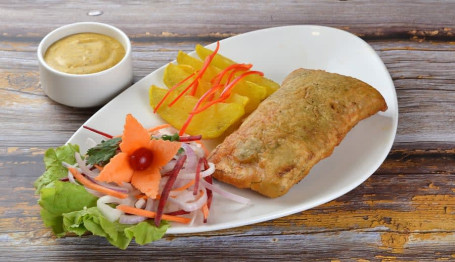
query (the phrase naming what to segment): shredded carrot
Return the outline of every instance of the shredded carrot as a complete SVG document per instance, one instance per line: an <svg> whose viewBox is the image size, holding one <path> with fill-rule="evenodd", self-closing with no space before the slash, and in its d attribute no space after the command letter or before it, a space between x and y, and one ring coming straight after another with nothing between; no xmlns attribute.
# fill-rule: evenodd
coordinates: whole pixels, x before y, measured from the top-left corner
<svg viewBox="0 0 455 262"><path fill-rule="evenodd" d="M94 167L99 170L101 170L99 171L103 170L103 167L96 164L95 163Z"/></svg>
<svg viewBox="0 0 455 262"><path fill-rule="evenodd" d="M126 198L129 196L127 194L116 191L102 186L94 183L89 180L82 175L79 171L74 168L68 168L68 169L75 178L81 183L88 188L92 189L105 194L122 199Z"/></svg>
<svg viewBox="0 0 455 262"><path fill-rule="evenodd" d="M209 213L209 209L207 203L207 201L202 207L203 217L204 215L204 221L207 221Z"/></svg>
<svg viewBox="0 0 455 262"><path fill-rule="evenodd" d="M152 128L149 128L147 131L150 133L166 128L170 127L172 125L168 124L161 124L163 125L159 125Z"/></svg>
<svg viewBox="0 0 455 262"><path fill-rule="evenodd" d="M116 208L119 210L123 211L123 212L135 215L142 216L150 218L155 218L156 214L155 212L145 210L125 205L118 205ZM174 216L170 215L162 214L162 219L169 221L177 222L186 224L190 222L191 220L190 218Z"/></svg>
<svg viewBox="0 0 455 262"><path fill-rule="evenodd" d="M192 180L186 184L178 188L172 189L171 191L173 192L178 191L182 191L190 187L195 184L195 180L194 179Z"/></svg>
<svg viewBox="0 0 455 262"><path fill-rule="evenodd" d="M147 200L148 197L144 194L139 194L134 197L137 199L142 199Z"/></svg>
<svg viewBox="0 0 455 262"><path fill-rule="evenodd" d="M195 73L193 73L186 78L181 81L168 90L164 97L163 97L157 105L154 110L154 113L156 113L158 109L170 94L172 92L178 87L188 80L189 79L195 75Z"/></svg>

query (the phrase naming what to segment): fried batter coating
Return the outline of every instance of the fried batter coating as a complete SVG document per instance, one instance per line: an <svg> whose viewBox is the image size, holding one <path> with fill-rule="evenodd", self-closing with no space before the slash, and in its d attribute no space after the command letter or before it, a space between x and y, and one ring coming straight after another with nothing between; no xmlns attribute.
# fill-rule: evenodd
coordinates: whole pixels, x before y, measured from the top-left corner
<svg viewBox="0 0 455 262"><path fill-rule="evenodd" d="M214 177L219 180L233 185L240 188L249 188L271 198L282 196L295 184L304 178L315 164L321 160L331 155L334 149L358 122L378 112L388 110L385 100L377 90L369 85L355 78L327 72L320 70L297 69L287 76L283 82L282 87L264 101L260 105L251 115L247 117L240 127L217 146L210 156L210 161L214 162L216 167Z"/></svg>

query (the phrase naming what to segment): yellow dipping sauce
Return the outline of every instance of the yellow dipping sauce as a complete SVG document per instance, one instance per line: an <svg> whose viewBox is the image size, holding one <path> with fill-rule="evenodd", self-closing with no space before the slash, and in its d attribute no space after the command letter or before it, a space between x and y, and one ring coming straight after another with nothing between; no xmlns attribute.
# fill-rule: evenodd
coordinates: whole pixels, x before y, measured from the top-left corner
<svg viewBox="0 0 455 262"><path fill-rule="evenodd" d="M122 44L112 37L95 33L81 33L77 34L71 35L57 41L48 48L44 56L44 59L49 66L59 71L72 74L89 74L102 71L112 67L122 60L125 55L125 50Z"/></svg>

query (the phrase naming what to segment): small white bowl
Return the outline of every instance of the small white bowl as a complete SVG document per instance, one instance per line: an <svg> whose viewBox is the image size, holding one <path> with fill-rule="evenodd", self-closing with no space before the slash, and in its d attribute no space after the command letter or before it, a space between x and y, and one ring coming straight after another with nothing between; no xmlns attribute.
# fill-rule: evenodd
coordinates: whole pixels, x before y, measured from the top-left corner
<svg viewBox="0 0 455 262"><path fill-rule="evenodd" d="M117 28L107 24L92 22L81 22L63 26L54 30L44 37L38 47L37 53L39 65L40 77L41 85L46 95L56 102L69 106L82 108L100 106L107 102L124 89L132 84L133 79L133 75L131 53L131 44L129 39L126 34ZM67 36L78 33L98 33L113 37L121 43L125 49L125 55L122 60L112 67L96 73L88 74L71 74L58 71L47 64L44 59L44 55L47 49L55 42Z"/></svg>

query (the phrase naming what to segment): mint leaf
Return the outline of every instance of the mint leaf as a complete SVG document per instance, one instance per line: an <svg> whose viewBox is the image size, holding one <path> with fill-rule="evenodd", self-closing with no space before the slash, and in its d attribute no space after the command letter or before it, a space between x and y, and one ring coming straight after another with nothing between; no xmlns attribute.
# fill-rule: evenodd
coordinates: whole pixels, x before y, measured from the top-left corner
<svg viewBox="0 0 455 262"><path fill-rule="evenodd" d="M87 152L88 157L87 159L87 163L90 164L95 165L93 164L98 164L103 166L109 163L110 159L116 154L119 147L119 145L121 141L121 137L117 137L117 138L110 139L102 142L94 147L89 149Z"/></svg>

